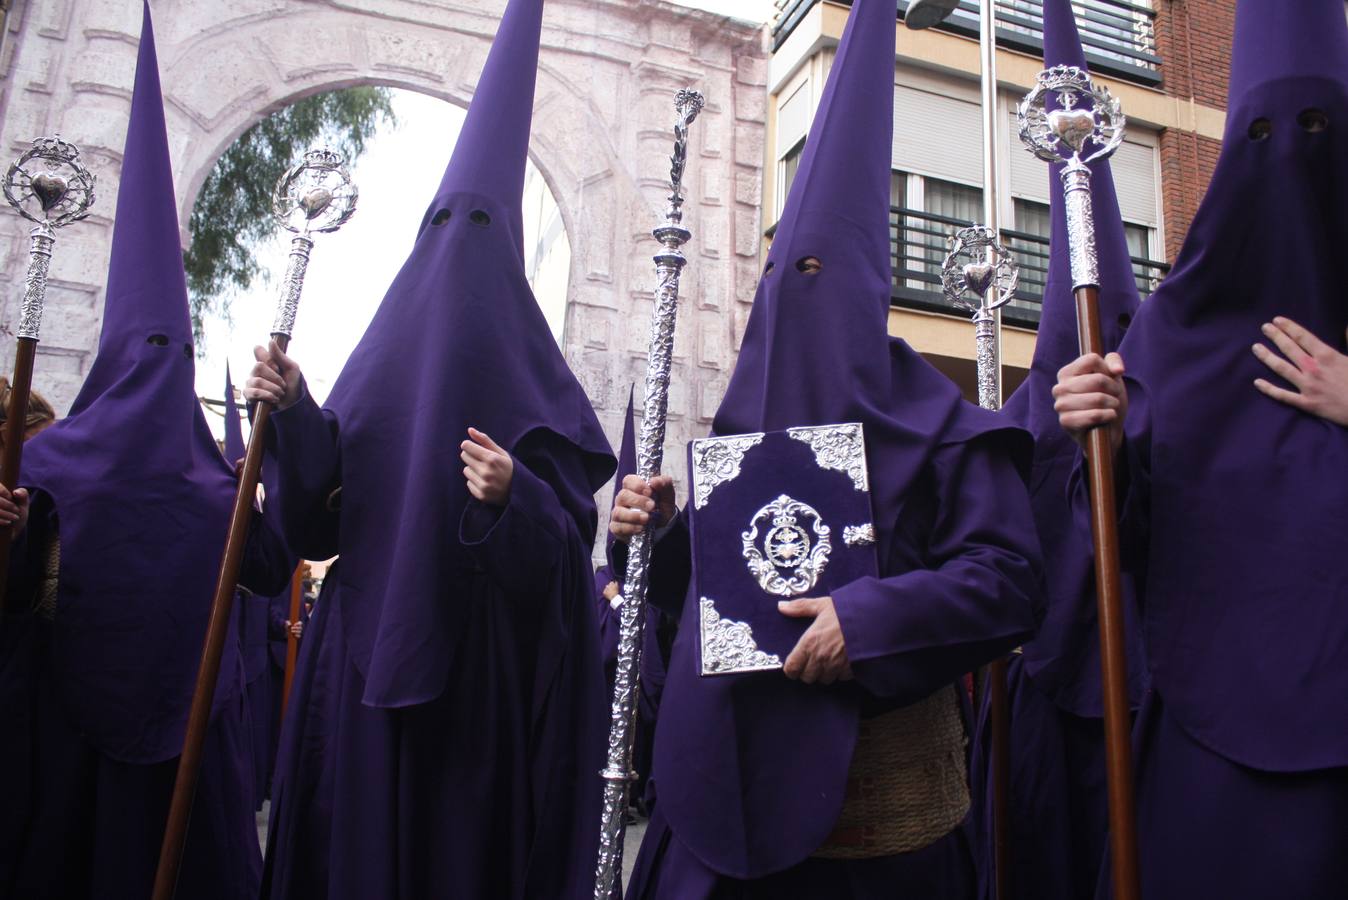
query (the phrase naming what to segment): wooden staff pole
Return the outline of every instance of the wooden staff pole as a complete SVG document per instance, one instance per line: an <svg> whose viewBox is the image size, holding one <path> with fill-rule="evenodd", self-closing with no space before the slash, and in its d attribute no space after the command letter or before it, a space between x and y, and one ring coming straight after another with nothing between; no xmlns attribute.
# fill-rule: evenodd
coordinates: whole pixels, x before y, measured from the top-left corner
<svg viewBox="0 0 1348 900"><path fill-rule="evenodd" d="M225 642L228 634L230 614L253 512L272 404L258 403L232 512L225 549L208 619L202 659L188 717L183 750L179 763L153 889L152 900L171 900L174 896ZM307 152L302 162L283 175L274 194L274 211L282 226L294 232L272 336L283 353L288 348L313 242L311 233L337 231L355 211L358 193L340 155L322 148Z"/></svg>
<svg viewBox="0 0 1348 900"><path fill-rule="evenodd" d="M173 900L204 751L222 655L230 626L230 617L240 569L249 534L265 445L266 432L272 405L260 402L256 409L248 447L234 502L222 564L211 604L201 662L189 713L183 750L178 765L152 896L154 900ZM289 346L289 336L276 333L273 337L283 351Z"/></svg>
<svg viewBox="0 0 1348 900"><path fill-rule="evenodd" d="M291 629L294 623L299 622L301 617L302 583L303 562L301 562L293 575L290 588L289 621L292 626L287 628L287 642L281 708L281 716L283 720L287 708L296 666L299 642Z"/></svg>
<svg viewBox="0 0 1348 900"><path fill-rule="evenodd" d="M1139 893L1136 821L1131 752L1131 720L1127 688L1127 669L1113 455L1108 428L1098 427L1087 433L1086 459L1089 486L1101 656L1112 879L1115 900L1137 900ZM1097 286L1078 287L1075 296L1081 353L1104 354Z"/></svg>
<svg viewBox="0 0 1348 900"><path fill-rule="evenodd" d="M15 364L4 428L4 443L3 452L0 456L0 483L12 490L18 485L26 424L37 343L36 339L22 337L17 340ZM11 539L2 539L0 543L0 616L3 616L7 592L8 578L3 576L9 569Z"/></svg>

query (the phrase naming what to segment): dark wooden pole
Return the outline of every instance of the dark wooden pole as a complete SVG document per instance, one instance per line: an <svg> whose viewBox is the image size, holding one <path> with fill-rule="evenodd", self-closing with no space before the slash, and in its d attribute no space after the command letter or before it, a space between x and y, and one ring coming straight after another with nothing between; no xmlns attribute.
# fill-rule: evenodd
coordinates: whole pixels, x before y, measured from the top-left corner
<svg viewBox="0 0 1348 900"><path fill-rule="evenodd" d="M289 627L287 633L287 644L284 673L281 715L284 718L292 686L296 665L299 642ZM290 594L289 621L292 625L301 619L302 576L304 563L300 562L292 578Z"/></svg>
<svg viewBox="0 0 1348 900"><path fill-rule="evenodd" d="M1010 900L1011 857L1009 831L1010 803L1010 754L1009 705L1007 689L1007 660L999 657L987 666L987 683L991 753L993 804L994 881L997 900Z"/></svg>
<svg viewBox="0 0 1348 900"><path fill-rule="evenodd" d="M31 392L31 383L38 340L21 336L17 341L15 364L4 428L4 443L3 452L0 456L0 483L12 491L18 486L20 474L22 453ZM11 536L5 536L0 542L0 617L4 614L8 579L4 574L8 572L11 548Z"/></svg>
<svg viewBox="0 0 1348 900"><path fill-rule="evenodd" d="M222 562L208 621L201 663L188 718L183 750L179 762L152 895L153 900L173 900L202 759L223 649L228 635L230 615L254 507L271 407L269 403L258 403L243 468L239 481ZM275 333L274 338L284 352L290 340L287 335Z"/></svg>
<svg viewBox="0 0 1348 900"><path fill-rule="evenodd" d="M1107 428L1096 427L1087 433L1086 459L1089 485L1101 655L1112 878L1115 900L1138 900L1139 892L1135 805L1130 740L1131 726L1127 687L1127 673L1113 453ZM1081 353L1105 354L1101 331L1097 286L1081 286L1074 291Z"/></svg>

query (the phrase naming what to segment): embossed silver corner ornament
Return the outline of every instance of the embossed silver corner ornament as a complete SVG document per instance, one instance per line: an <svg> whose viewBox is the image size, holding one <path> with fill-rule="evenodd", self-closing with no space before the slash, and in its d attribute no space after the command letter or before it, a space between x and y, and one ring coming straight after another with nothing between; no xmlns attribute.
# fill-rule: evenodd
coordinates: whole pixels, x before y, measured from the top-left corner
<svg viewBox="0 0 1348 900"><path fill-rule="evenodd" d="M703 675L776 670L781 668L782 662L779 656L761 651L757 645L750 626L746 623L722 618L715 607L714 601L704 596L700 598L701 664Z"/></svg>
<svg viewBox="0 0 1348 900"><path fill-rule="evenodd" d="M817 465L824 469L843 472L851 479L856 490L869 491L869 485L865 454L864 429L860 423L847 423L834 425L803 427L788 429L788 435L809 445L814 454Z"/></svg>
<svg viewBox="0 0 1348 900"><path fill-rule="evenodd" d="M1034 87L1019 104L1017 114L1020 137L1029 149L1042 160L1053 163L1065 163L1075 159L1085 163L1110 156L1123 140L1126 128L1121 102L1103 86L1095 86L1087 72L1077 67L1057 66L1041 71ZM1049 94L1057 94L1058 108L1049 110ZM1090 108L1077 106L1082 100L1090 100ZM1095 148L1087 154L1087 146Z"/></svg>
<svg viewBox="0 0 1348 900"><path fill-rule="evenodd" d="M764 591L772 595L789 598L808 592L818 583L832 552L831 530L814 507L783 494L757 511L751 520L749 529L742 533L743 555L750 572Z"/></svg>
<svg viewBox="0 0 1348 900"><path fill-rule="evenodd" d="M844 544L850 547L872 546L876 543L876 535L873 523L868 523L863 525L849 525L844 527L843 534Z"/></svg>
<svg viewBox="0 0 1348 900"><path fill-rule="evenodd" d="M750 449L763 441L764 433L755 433L735 436L697 439L692 442L692 476L694 491L694 509L704 508L716 486L732 481L739 476L744 456Z"/></svg>

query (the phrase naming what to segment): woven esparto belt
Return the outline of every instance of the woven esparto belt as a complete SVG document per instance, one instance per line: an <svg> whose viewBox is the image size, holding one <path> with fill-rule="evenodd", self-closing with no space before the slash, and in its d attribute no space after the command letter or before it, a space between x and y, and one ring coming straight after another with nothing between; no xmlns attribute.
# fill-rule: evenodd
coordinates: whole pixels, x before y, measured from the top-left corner
<svg viewBox="0 0 1348 900"><path fill-rule="evenodd" d="M43 573L37 589L34 607L37 613L48 621L52 621L55 617L60 565L60 544L59 537L53 536L45 549Z"/></svg>
<svg viewBox="0 0 1348 900"><path fill-rule="evenodd" d="M867 859L914 851L929 845L958 826L969 810L970 800L966 779L964 727L954 687L950 686L914 704L860 722L858 738L847 781L847 790L840 816L830 837L812 856L829 859Z"/></svg>

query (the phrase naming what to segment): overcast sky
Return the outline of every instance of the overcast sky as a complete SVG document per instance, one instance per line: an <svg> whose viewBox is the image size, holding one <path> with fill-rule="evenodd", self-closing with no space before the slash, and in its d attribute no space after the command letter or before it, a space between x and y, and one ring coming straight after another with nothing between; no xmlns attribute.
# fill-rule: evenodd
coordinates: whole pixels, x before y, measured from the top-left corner
<svg viewBox="0 0 1348 900"><path fill-rule="evenodd" d="M316 236L293 337L292 355L300 364L315 398L322 402L368 324L386 290L407 257L427 203L432 196L463 122L462 108L412 91L394 91L397 128L383 128L370 142L351 173L361 192L357 214L338 233ZM250 291L230 297L230 318L209 317L205 324L204 355L197 364L197 393L206 398L222 398L226 360L230 365L235 385L241 387L253 362L252 349L270 330L289 246L288 233L258 247L258 259L268 278L260 278ZM671 0L676 2L746 19L765 21L774 13L773 0ZM219 413L207 412L212 429L219 437L224 422Z"/></svg>

